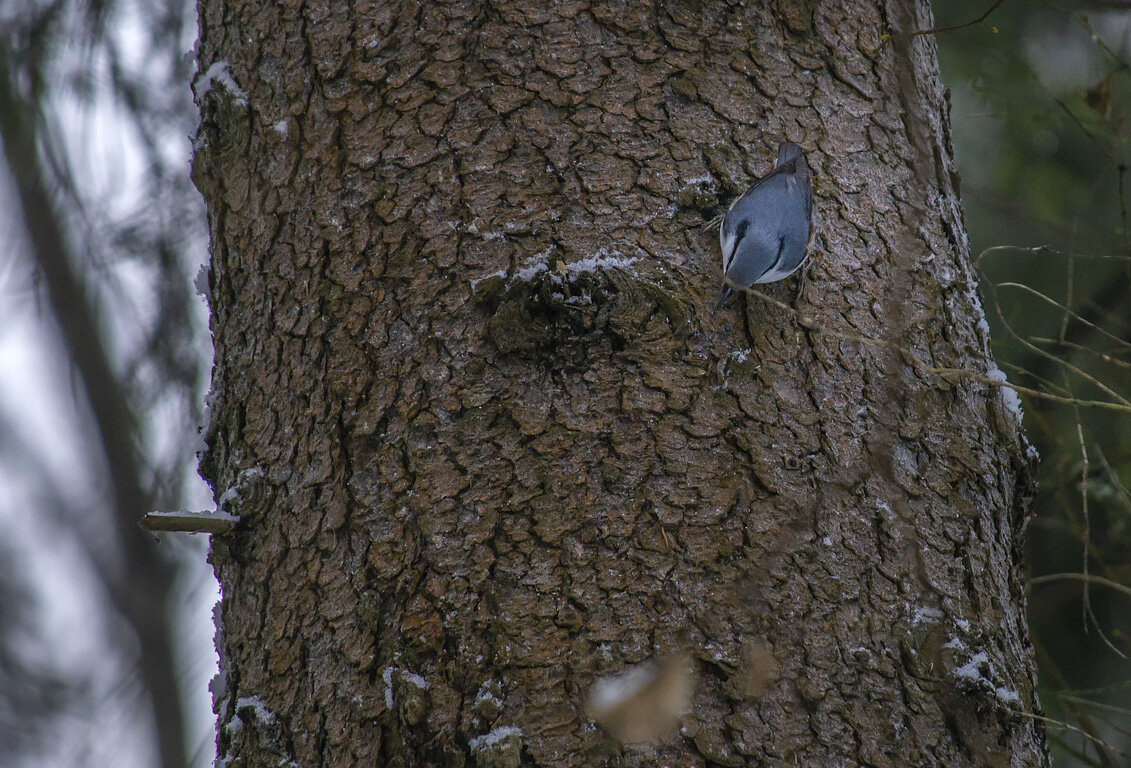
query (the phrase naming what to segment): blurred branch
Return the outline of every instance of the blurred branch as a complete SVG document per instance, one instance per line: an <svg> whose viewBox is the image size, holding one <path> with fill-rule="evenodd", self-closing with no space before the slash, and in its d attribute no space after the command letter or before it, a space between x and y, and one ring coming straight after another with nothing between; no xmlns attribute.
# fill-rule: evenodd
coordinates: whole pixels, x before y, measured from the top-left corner
<svg viewBox="0 0 1131 768"><path fill-rule="evenodd" d="M1131 9L1131 0L1077 0L1076 10L1101 9L1099 10L1112 9Z"/></svg>
<svg viewBox="0 0 1131 768"><path fill-rule="evenodd" d="M118 380L111 368L98 324L83 287L74 272L52 199L45 187L37 139L38 115L35 102L26 100L18 93L17 74L10 69L14 51L0 47L0 137L23 213L32 252L42 274L48 300L92 412L113 492L118 536L126 568L122 576L106 586L119 612L137 633L140 675L152 706L158 739L163 768L183 768L187 765L182 713L170 639L168 602L174 568L135 526L151 504L141 481L134 419ZM35 83L39 76L32 70L26 79Z"/></svg>
<svg viewBox="0 0 1131 768"><path fill-rule="evenodd" d="M1131 492L1122 482L1118 474L1108 461L1104 452L1101 446L1097 445L1096 450L1099 459L1109 482L1118 492L1118 497L1123 504L1126 511L1131 512Z"/></svg>
<svg viewBox="0 0 1131 768"><path fill-rule="evenodd" d="M1093 356L1104 362L1118 367L1131 368L1131 362L1122 360L1116 358L1083 345L1061 339L1056 339L1044 337L1031 337L1031 341L1038 343L1060 346L1068 348L1081 353Z"/></svg>
<svg viewBox="0 0 1131 768"><path fill-rule="evenodd" d="M1100 754L1106 758L1101 761L1101 765L1114 767L1118 765L1111 756L1110 752L1115 752L1123 757L1131 757L1129 753L1114 748L1111 744L1081 728L1062 721L1036 714L1012 709L1011 713L1041 722L1048 726L1055 727L1077 733L1090 741L1100 750Z"/></svg>
<svg viewBox="0 0 1131 768"><path fill-rule="evenodd" d="M1114 151L1103 143L1079 118L1060 97L1049 96L1068 116L1073 123L1092 141L1102 154L1104 154L1110 162L1115 163L1121 168L1123 167L1117 158Z"/></svg>
<svg viewBox="0 0 1131 768"><path fill-rule="evenodd" d="M1095 746L1098 753L1098 764L1107 768L1115 768L1117 763L1110 750L1111 746L1099 737L1099 731L1090 715L1073 702L1069 701L1065 702L1061 701L1080 725L1078 729L1064 724L1067 729L1081 731ZM1067 690L1068 684L1055 661L1047 651L1038 638L1034 638L1033 642L1040 666L1040 675L1051 677L1053 685L1059 690Z"/></svg>
<svg viewBox="0 0 1131 768"><path fill-rule="evenodd" d="M1131 587L1096 575L1071 572L1066 572L1028 578L1028 583L1034 585L1060 581L1083 581L1110 588L1131 597Z"/></svg>
<svg viewBox="0 0 1131 768"><path fill-rule="evenodd" d="M1129 400L1116 392L1098 379L1072 363L1038 347L1031 341L1021 336L1003 314L998 293L999 287L1023 291L1062 311L1065 317L1070 317L1078 323L1065 329L1063 337L1076 337L1084 333L1096 334L1131 350L1131 344L1107 330L1092 320L1050 297L1024 284L1013 282L994 283L983 272L983 262L987 257L1000 253L1014 253L1066 257L1070 259L1085 258L1131 262L1131 257L1118 255L1069 253L1045 247L1031 248L1008 246L998 246L985 249L975 258L975 268L980 274L982 284L990 298L993 309L1004 330L1022 347L1033 353L1037 365L1043 362L1046 367L1055 366L1062 370L1069 370L1092 384L1124 405L1131 404ZM1125 290L1123 286L1112 284L1103 289L1102 295L1112 301L1121 300ZM1039 378L1046 376L1041 370L1032 370L1029 374ZM1060 337L1055 343L1064 345L1076 343Z"/></svg>
<svg viewBox="0 0 1131 768"><path fill-rule="evenodd" d="M994 288L1013 288L1037 297L1047 303L1062 310L1066 316L1070 316L1086 325L1093 330L1131 349L1131 344L1110 333L1080 316L1061 303L1026 285L1012 282L992 283ZM1031 351L1039 356L1058 364L1087 380L1101 390L1125 405L1131 406L1131 402L1080 368L1068 362L1034 346L1027 340L1017 334L1013 334L1018 341Z"/></svg>
<svg viewBox="0 0 1131 768"><path fill-rule="evenodd" d="M1002 224L1011 229L1029 233L1040 233L1032 235L1042 239L1055 238L1059 241L1073 242L1081 249L1089 249L1093 251L1103 251L1110 247L1109 241L1088 231L1079 231L1034 210L1014 196L1000 195L989 189L965 183L962 188L964 201L969 206L979 205L1002 219ZM1044 246L1031 247L1021 246L996 246L987 250L1026 251L1041 254L1047 253L1064 255L1060 251ZM1076 253L1077 257L1129 259L1125 256L1119 257L1093 256L1083 253Z"/></svg>
<svg viewBox="0 0 1131 768"><path fill-rule="evenodd" d="M1131 709L1112 705L1062 693L1060 697L1062 700L1085 706L1092 707L1101 711L1110 712L1119 715L1124 719L1120 722L1131 722ZM1131 729L1119 725L1108 720L1104 719L1104 722L1109 724L1116 730L1123 734L1131 736Z"/></svg>
<svg viewBox="0 0 1131 768"><path fill-rule="evenodd" d="M1047 246L1030 247L1011 245L1001 245L987 248L980 253L976 259L976 264L980 265L984 257L1002 252L1009 253L1020 253L1038 256L1043 255L1074 259L1089 259L1117 261L1131 264L1131 256L1119 254L1069 252Z"/></svg>
<svg viewBox="0 0 1131 768"><path fill-rule="evenodd" d="M1128 657L1117 648L1105 634L1093 610L1089 590L1090 581L1089 564L1089 549L1091 545L1091 524L1088 497L1088 480L1090 463L1083 431L1083 427L1078 408L1073 408L1076 421L1076 430L1081 456L1080 473L1081 479L1080 486L1081 506L1084 526L1083 531L1082 575L1082 617L1086 634L1090 620L1103 642L1115 653L1123 659Z"/></svg>
<svg viewBox="0 0 1131 768"><path fill-rule="evenodd" d="M907 37L912 37L931 34L937 34L943 32L954 31L979 24L991 15L997 8L1003 4L1005 0L996 0L982 15L970 21L945 27L920 30L910 33Z"/></svg>
<svg viewBox="0 0 1131 768"><path fill-rule="evenodd" d="M35 649L35 627L38 623L36 597L20 575L30 567L26 553L20 551L18 542L0 538L0 763L7 765L18 764L18 756L32 751L51 738L67 705L86 694L85 681L67 680L55 665L30 649Z"/></svg>

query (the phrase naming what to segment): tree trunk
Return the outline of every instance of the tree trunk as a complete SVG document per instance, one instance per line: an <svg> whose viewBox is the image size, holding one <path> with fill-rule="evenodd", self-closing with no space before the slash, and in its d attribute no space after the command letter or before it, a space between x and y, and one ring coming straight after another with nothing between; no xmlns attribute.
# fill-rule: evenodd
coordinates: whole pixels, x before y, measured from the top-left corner
<svg viewBox="0 0 1131 768"><path fill-rule="evenodd" d="M932 36L884 38L932 25L927 2L656 3L428 2L201 2L201 121L194 175L210 207L215 372L203 474L242 521L232 535L214 538L212 557L225 594L218 613L220 755L232 765L631 765L1045 765L1018 559L1030 478L1024 438L1000 391L969 377L939 378L890 348L893 342L932 366L993 371L966 238ZM751 295L710 316L721 280L716 229L702 223L770 167L780 138L801 143L815 172L820 228L807 273L766 290L797 313ZM682 731L664 742L618 747L587 718L583 700L592 681L684 648L697 681Z"/></svg>

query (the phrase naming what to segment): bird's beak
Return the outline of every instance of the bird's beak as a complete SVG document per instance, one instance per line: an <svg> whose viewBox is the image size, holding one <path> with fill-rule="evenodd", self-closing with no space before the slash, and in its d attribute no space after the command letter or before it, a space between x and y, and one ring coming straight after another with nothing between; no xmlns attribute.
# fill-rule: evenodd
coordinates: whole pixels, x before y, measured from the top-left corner
<svg viewBox="0 0 1131 768"><path fill-rule="evenodd" d="M732 288L728 286L725 286L718 301L710 314L714 315L726 302L732 294Z"/></svg>

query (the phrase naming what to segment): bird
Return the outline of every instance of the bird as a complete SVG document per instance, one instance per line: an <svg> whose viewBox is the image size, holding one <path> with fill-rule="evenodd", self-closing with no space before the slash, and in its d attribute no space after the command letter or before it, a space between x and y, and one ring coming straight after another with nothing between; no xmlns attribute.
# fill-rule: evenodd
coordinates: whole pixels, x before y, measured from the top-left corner
<svg viewBox="0 0 1131 768"><path fill-rule="evenodd" d="M722 307L735 290L746 290L753 285L779 281L796 271L804 262L816 230L812 191L811 171L801 147L787 140L779 144L777 160L774 169L733 202L723 217L720 227L720 244L722 255L723 289L712 315Z"/></svg>

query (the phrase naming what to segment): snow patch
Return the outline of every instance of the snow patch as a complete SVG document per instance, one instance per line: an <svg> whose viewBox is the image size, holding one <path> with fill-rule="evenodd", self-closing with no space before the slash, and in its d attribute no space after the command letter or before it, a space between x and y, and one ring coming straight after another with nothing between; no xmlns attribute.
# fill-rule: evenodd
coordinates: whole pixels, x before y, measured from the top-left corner
<svg viewBox="0 0 1131 768"><path fill-rule="evenodd" d="M982 666L988 669L990 665L988 655L983 651L974 654L967 663L955 669L954 675L960 679L973 680L978 680L983 679Z"/></svg>
<svg viewBox="0 0 1131 768"><path fill-rule="evenodd" d="M198 104L209 93L214 82L219 82L234 98L237 104L247 105L248 101L247 93L239 86L231 75L226 61L219 61L212 64L207 71L194 82L193 88Z"/></svg>
<svg viewBox="0 0 1131 768"><path fill-rule="evenodd" d="M235 714L224 726L224 731L229 734L239 733L243 729L245 722L243 712L250 709L254 716L255 721L266 726L274 725L276 717L258 696L250 696L237 699L235 706Z"/></svg>
<svg viewBox="0 0 1131 768"><path fill-rule="evenodd" d="M538 262L527 266L517 271L515 274L516 279L523 281L530 281L539 273L548 271L548 267L546 263L542 262Z"/></svg>
<svg viewBox="0 0 1131 768"><path fill-rule="evenodd" d="M505 278L506 274L505 269L501 269L478 278L472 279L470 283L473 291L476 291L478 285L484 281L493 278Z"/></svg>
<svg viewBox="0 0 1131 768"><path fill-rule="evenodd" d="M912 625L916 626L923 623L932 622L937 622L944 617L942 612L936 608L930 607L919 606L914 609L912 616Z"/></svg>
<svg viewBox="0 0 1131 768"><path fill-rule="evenodd" d="M486 702L496 705L501 709L503 705L503 701L486 688L486 683L478 692L474 702L476 706Z"/></svg>
<svg viewBox="0 0 1131 768"><path fill-rule="evenodd" d="M523 733L521 729L513 726L501 726L495 728L487 734L473 738L469 742L469 746L473 752L486 750L497 746L505 740L513 736L521 737Z"/></svg>
<svg viewBox="0 0 1131 768"><path fill-rule="evenodd" d="M384 697L386 708L390 710L394 709L393 677L394 667L389 666L383 670L382 675L385 685Z"/></svg>
<svg viewBox="0 0 1131 768"><path fill-rule="evenodd" d="M245 488L254 480L265 477L264 471L260 467L256 466L241 471L237 477L236 482L223 493L218 502L218 508L222 510L236 502L242 501L241 490Z"/></svg>
<svg viewBox="0 0 1131 768"><path fill-rule="evenodd" d="M986 652L982 651L971 656L967 663L953 671L956 678L978 684L981 689L991 693L1000 701L1007 706L1018 706L1022 703L1019 694L1014 690L1005 686L995 685L992 679L994 675L993 665Z"/></svg>
<svg viewBox="0 0 1131 768"><path fill-rule="evenodd" d="M632 274L636 274L635 269L630 269L634 263L638 261L638 257L625 257L618 252L609 253L602 249L593 256L567 264L566 269L567 274L571 280L583 273L596 271L604 269L621 269Z"/></svg>
<svg viewBox="0 0 1131 768"><path fill-rule="evenodd" d="M573 282L582 274L613 269L620 269L633 275L637 274L633 266L640 258L635 256L627 257L619 252L600 249L591 256L559 266L565 274L551 274L550 279L559 284L565 281ZM550 272L549 260L555 246L551 245L545 249L529 257L524 265L510 275L511 279L518 281L529 282L542 273ZM501 269L471 280L472 291L485 280L497 277L508 278L507 270ZM485 240L489 240L503 237L502 233L495 232L482 235Z"/></svg>
<svg viewBox="0 0 1131 768"><path fill-rule="evenodd" d="M430 685L425 678L418 674L402 670L400 673L401 678L405 683L410 684L422 690L429 691Z"/></svg>
<svg viewBox="0 0 1131 768"><path fill-rule="evenodd" d="M694 186L701 185L714 185L715 181L713 177L709 175L702 175L704 176L694 177L686 180L684 184L684 189Z"/></svg>
<svg viewBox="0 0 1131 768"><path fill-rule="evenodd" d="M1007 704L1014 705L1020 705L1020 696L1013 690L1003 687L997 687L995 690L995 695L1002 701Z"/></svg>
<svg viewBox="0 0 1131 768"><path fill-rule="evenodd" d="M1006 375L999 369L994 367L987 371L987 377L996 382L1002 382L1001 386L997 387L1000 391L1004 407L1013 415L1019 429L1020 428L1023 416L1022 408L1020 399L1017 393L1008 383Z"/></svg>
<svg viewBox="0 0 1131 768"><path fill-rule="evenodd" d="M268 725L275 723L275 716L258 696L252 696L237 698L236 707L237 711L248 708L252 709L258 722Z"/></svg>

